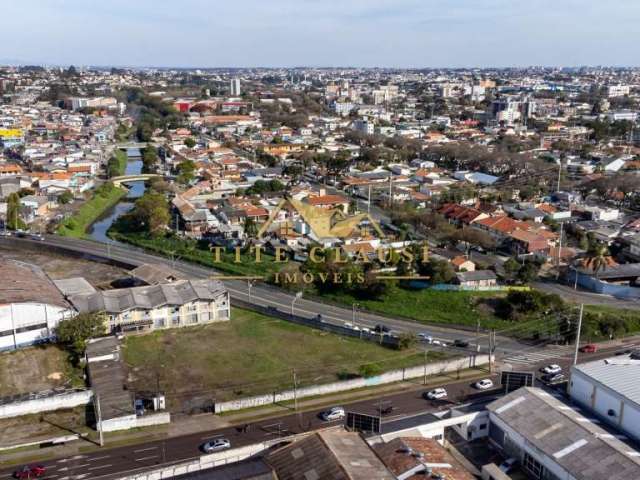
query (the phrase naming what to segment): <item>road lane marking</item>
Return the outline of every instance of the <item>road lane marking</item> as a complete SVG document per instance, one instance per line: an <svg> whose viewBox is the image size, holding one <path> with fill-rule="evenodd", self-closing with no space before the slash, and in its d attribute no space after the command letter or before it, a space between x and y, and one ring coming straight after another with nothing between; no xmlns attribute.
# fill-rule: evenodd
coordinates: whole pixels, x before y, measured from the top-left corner
<svg viewBox="0 0 640 480"><path fill-rule="evenodd" d="M108 455L104 455L106 456L95 457L91 457L86 460L88 461L95 461L103 459L109 458L112 456Z"/></svg>
<svg viewBox="0 0 640 480"><path fill-rule="evenodd" d="M88 468L88 470L94 470L106 468L113 466L111 464L107 464L105 465L97 466Z"/></svg>
<svg viewBox="0 0 640 480"><path fill-rule="evenodd" d="M135 450L134 449L134 453L137 453L147 451L154 450L158 448L158 446L154 446L146 448Z"/></svg>
<svg viewBox="0 0 640 480"><path fill-rule="evenodd" d="M223 437L223 434L216 434L214 435L210 435L202 437L201 436L201 440L214 439L221 437Z"/></svg>
<svg viewBox="0 0 640 480"><path fill-rule="evenodd" d="M160 456L158 455L152 455L154 456L142 457L144 458L135 459L136 462L140 462L152 459L157 458Z"/></svg>

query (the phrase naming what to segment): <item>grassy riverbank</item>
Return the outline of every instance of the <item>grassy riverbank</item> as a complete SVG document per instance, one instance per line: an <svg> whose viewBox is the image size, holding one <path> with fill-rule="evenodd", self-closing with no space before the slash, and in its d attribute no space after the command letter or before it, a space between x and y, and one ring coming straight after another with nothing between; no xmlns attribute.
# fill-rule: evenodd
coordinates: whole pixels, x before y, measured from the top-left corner
<svg viewBox="0 0 640 480"><path fill-rule="evenodd" d="M116 186L109 182L104 184L95 190L92 197L87 201L70 217L60 224L56 232L59 235L79 238L85 236L88 229L106 211L114 206L127 194L127 190Z"/></svg>

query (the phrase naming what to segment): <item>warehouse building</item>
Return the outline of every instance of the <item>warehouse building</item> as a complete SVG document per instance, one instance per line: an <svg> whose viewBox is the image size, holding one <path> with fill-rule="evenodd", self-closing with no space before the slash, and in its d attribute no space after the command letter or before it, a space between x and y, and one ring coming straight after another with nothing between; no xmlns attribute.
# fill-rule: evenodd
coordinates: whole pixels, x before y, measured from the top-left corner
<svg viewBox="0 0 640 480"><path fill-rule="evenodd" d="M640 479L640 453L629 439L616 433L613 429L602 428L605 424L573 405L566 403L560 395L553 395L539 388L523 387L487 405L490 420L489 442L506 456L515 458L529 478L540 480L593 480L597 479L618 480Z"/></svg>
<svg viewBox="0 0 640 480"><path fill-rule="evenodd" d="M640 442L640 357L634 354L613 357L572 366L569 389L571 397L574 401L589 409L599 417L635 440Z"/></svg>
<svg viewBox="0 0 640 480"><path fill-rule="evenodd" d="M8 350L45 342L54 338L56 327L61 320L73 316L75 312L51 279L37 266L9 259L1 259L0 264L0 269L2 276L0 283L0 350Z"/></svg>

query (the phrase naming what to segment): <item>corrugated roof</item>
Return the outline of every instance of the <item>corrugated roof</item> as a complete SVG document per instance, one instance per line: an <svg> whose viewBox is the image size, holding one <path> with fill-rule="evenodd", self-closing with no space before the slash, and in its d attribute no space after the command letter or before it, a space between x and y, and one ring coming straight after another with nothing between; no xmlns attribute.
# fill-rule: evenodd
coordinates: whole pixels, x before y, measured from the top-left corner
<svg viewBox="0 0 640 480"><path fill-rule="evenodd" d="M579 364L572 367L572 371L577 371L591 378L599 383L640 406L640 360L633 360L627 355L626 355Z"/></svg>
<svg viewBox="0 0 640 480"><path fill-rule="evenodd" d="M71 307L65 299L63 295L53 282L39 266L10 259L0 259L0 272L2 272L2 280L0 283L0 304L23 303L42 303L67 308Z"/></svg>
<svg viewBox="0 0 640 480"><path fill-rule="evenodd" d="M523 387L488 405L487 408L493 415L524 437L532 449L543 454L561 467L577 480L605 479L610 480L627 480L640 478L640 462L637 457L638 452L632 444L623 442L612 433L598 425L599 421L585 416L580 409L563 402L560 397L556 397L538 388Z"/></svg>

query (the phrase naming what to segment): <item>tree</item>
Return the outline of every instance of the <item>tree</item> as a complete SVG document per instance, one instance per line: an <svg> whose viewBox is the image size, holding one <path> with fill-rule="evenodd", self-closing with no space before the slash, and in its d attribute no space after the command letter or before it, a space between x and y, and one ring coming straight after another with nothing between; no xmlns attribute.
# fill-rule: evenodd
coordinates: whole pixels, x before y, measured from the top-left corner
<svg viewBox="0 0 640 480"><path fill-rule="evenodd" d="M523 284L528 283L533 281L537 278L539 270L539 266L532 262L525 262L518 271L517 275L517 279Z"/></svg>
<svg viewBox="0 0 640 480"><path fill-rule="evenodd" d="M186 185L190 183L195 177L195 173L196 167L195 163L191 160L186 160L178 164L177 169L179 174L177 179L179 183Z"/></svg>
<svg viewBox="0 0 640 480"><path fill-rule="evenodd" d="M153 145L149 144L144 148L142 158L143 165L142 170L143 173L151 173L155 172L155 167L158 160L157 150Z"/></svg>
<svg viewBox="0 0 640 480"><path fill-rule="evenodd" d="M506 261L504 262L503 266L504 272L505 270L505 275L508 280L513 280L516 276L521 266L519 262L515 258L511 257Z"/></svg>
<svg viewBox="0 0 640 480"><path fill-rule="evenodd" d="M137 230L147 231L152 235L157 235L163 233L166 229L170 220L169 206L166 198L163 194L150 190L136 201L132 216L135 222L133 228Z"/></svg>
<svg viewBox="0 0 640 480"><path fill-rule="evenodd" d="M591 268L597 279L599 271L606 269L606 267L610 265L611 261L608 248L605 244L595 243L590 248L584 261L584 265L589 268Z"/></svg>
<svg viewBox="0 0 640 480"><path fill-rule="evenodd" d="M107 328L106 316L102 313L81 313L70 319L62 320L58 325L56 329L56 335L58 342L62 343L73 353L79 357L83 354L88 340L106 334Z"/></svg>
<svg viewBox="0 0 640 480"><path fill-rule="evenodd" d="M74 197L72 193L67 190L63 192L58 196L58 203L62 204L66 204L70 203L73 199Z"/></svg>
<svg viewBox="0 0 640 480"><path fill-rule="evenodd" d="M186 145L188 148L192 148L196 145L196 141L191 137L189 137L184 140L185 147Z"/></svg>
<svg viewBox="0 0 640 480"><path fill-rule="evenodd" d="M13 193L8 196L7 202L7 217L6 221L9 228L13 230L21 230L26 228L26 223L21 219L20 214L20 197L17 193Z"/></svg>
<svg viewBox="0 0 640 480"><path fill-rule="evenodd" d="M253 238L257 237L258 229L256 223L254 219L250 217L246 217L245 219L244 226L244 231L245 235L249 238Z"/></svg>
<svg viewBox="0 0 640 480"><path fill-rule="evenodd" d="M428 262L419 265L419 271L421 275L430 277L431 283L435 285L440 284L445 284L451 282L455 277L455 272L449 262L445 260L439 260L431 257Z"/></svg>

